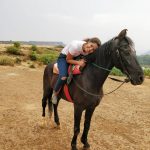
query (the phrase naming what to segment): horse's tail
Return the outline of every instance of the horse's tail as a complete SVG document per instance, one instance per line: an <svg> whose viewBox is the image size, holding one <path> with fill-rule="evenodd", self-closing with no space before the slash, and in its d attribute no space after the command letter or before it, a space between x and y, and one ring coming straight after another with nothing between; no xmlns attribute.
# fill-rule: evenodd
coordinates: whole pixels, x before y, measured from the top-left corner
<svg viewBox="0 0 150 150"><path fill-rule="evenodd" d="M49 64L45 67L43 77L43 95L42 102L43 112L42 116L45 117L45 110L47 103L47 99L48 101L49 111L51 114L52 108L51 98L52 96L53 90L51 86L51 84L53 73L53 64Z"/></svg>

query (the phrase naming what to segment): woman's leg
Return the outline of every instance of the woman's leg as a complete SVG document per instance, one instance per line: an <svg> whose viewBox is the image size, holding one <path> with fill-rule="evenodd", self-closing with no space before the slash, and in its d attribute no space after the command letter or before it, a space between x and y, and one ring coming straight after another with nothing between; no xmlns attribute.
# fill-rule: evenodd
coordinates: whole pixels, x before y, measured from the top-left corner
<svg viewBox="0 0 150 150"><path fill-rule="evenodd" d="M68 73L68 63L66 62L66 58L58 58L58 62L57 60L59 72L59 76L54 88L54 93L52 101L54 105L55 104L57 103L57 95L59 92L61 88L64 84L66 81Z"/></svg>

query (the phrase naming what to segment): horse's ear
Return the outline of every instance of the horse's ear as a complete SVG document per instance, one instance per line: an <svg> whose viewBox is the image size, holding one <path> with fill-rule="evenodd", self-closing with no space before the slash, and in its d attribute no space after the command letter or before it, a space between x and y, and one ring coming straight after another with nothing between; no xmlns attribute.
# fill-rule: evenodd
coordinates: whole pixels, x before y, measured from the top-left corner
<svg viewBox="0 0 150 150"><path fill-rule="evenodd" d="M122 40L126 35L128 30L126 29L125 29L121 31L117 37L117 39Z"/></svg>

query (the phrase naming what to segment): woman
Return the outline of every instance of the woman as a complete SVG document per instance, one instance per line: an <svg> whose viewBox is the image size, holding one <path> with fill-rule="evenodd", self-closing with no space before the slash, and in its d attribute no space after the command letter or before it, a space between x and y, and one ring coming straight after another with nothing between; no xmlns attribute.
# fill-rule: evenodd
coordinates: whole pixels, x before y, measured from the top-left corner
<svg viewBox="0 0 150 150"><path fill-rule="evenodd" d="M80 55L87 55L93 53L95 50L96 49L101 46L101 42L98 38L94 37L95 38L87 39L86 39L82 41L74 41L64 47L61 52L59 56L57 61L58 65L59 72L59 76L53 91L52 102L54 104L58 103L57 102L57 96L62 86L63 86L66 81L68 73L68 64L76 64L82 67L83 67L87 64L86 63L84 59L78 60L74 60L74 57L76 57Z"/></svg>

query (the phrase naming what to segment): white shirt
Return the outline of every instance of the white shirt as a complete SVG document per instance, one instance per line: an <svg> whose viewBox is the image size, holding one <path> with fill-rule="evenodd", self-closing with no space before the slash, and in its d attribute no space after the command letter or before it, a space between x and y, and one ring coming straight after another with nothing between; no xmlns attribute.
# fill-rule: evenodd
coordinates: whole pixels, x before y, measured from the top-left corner
<svg viewBox="0 0 150 150"><path fill-rule="evenodd" d="M87 43L84 41L72 41L71 43L67 45L62 49L61 53L67 55L68 53L68 52L73 56L75 57L81 55L79 54L86 55L83 51L83 49L82 48L84 43Z"/></svg>

